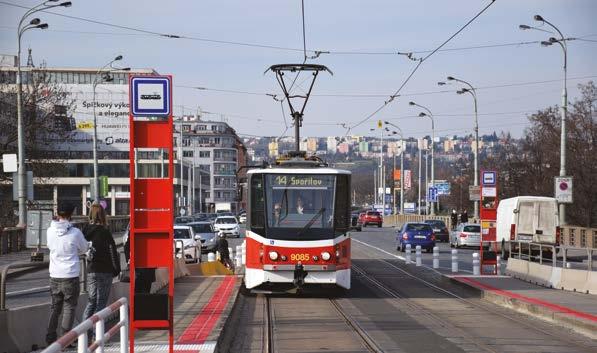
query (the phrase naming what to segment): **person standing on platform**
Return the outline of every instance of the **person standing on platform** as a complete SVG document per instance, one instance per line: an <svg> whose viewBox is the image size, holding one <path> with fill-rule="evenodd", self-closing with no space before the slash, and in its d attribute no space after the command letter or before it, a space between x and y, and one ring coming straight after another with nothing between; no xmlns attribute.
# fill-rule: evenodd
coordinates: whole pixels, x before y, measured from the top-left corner
<svg viewBox="0 0 597 353"><path fill-rule="evenodd" d="M88 291L89 295L88 302L83 317L84 320L106 307L112 284L113 277L117 276L120 272L120 259L113 236L107 227L106 218L106 212L100 204L94 202L90 208L89 222L83 229L83 233L87 241L91 242L91 246L88 257Z"/></svg>
<svg viewBox="0 0 597 353"><path fill-rule="evenodd" d="M458 215L455 209L453 209L450 218L451 216L451 228L455 230L458 224Z"/></svg>
<svg viewBox="0 0 597 353"><path fill-rule="evenodd" d="M62 316L61 329L61 334L65 334L72 329L80 291L80 261L79 256L83 254L88 250L89 246L81 231L69 222L75 209L74 205L68 202L60 202L57 209L57 219L52 221L47 231L47 246L50 252L50 262L49 266L51 303L50 314L46 337L46 344L51 344L57 340L57 332L60 316Z"/></svg>
<svg viewBox="0 0 597 353"><path fill-rule="evenodd" d="M469 220L468 214L466 209L462 212L461 217L461 223L468 223L468 218Z"/></svg>

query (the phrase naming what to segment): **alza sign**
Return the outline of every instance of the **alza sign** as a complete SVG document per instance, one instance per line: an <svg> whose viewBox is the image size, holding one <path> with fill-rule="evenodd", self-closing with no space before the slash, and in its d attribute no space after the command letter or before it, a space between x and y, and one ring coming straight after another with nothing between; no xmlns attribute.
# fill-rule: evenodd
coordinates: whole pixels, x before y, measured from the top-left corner
<svg viewBox="0 0 597 353"><path fill-rule="evenodd" d="M170 77L164 76L133 76L130 81L131 97L131 114L134 116L149 116L156 117L169 116L171 112L171 81Z"/></svg>

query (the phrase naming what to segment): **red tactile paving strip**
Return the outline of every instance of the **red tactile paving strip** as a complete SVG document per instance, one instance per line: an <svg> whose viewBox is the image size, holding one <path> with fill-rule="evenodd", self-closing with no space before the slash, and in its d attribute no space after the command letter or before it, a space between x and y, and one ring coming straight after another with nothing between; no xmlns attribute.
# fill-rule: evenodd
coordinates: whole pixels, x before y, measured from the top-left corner
<svg viewBox="0 0 597 353"><path fill-rule="evenodd" d="M235 276L227 276L218 287L210 300L193 320L189 326L185 330L178 340L178 344L201 344L206 341L222 314L226 306L230 299L232 293L235 286L236 278Z"/></svg>
<svg viewBox="0 0 597 353"><path fill-rule="evenodd" d="M522 295L488 285L467 277L459 277L454 279L484 290L492 292L499 295L523 301L528 303L545 307L556 312L562 313L592 321L597 322L597 316L572 309L571 308L555 304L543 300Z"/></svg>

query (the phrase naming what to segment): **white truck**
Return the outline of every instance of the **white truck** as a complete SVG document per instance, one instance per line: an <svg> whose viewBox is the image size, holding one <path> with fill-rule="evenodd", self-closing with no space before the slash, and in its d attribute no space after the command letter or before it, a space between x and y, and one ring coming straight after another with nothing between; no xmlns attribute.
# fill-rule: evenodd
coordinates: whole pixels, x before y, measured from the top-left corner
<svg viewBox="0 0 597 353"><path fill-rule="evenodd" d="M231 203L229 202L224 202L222 203L215 203L215 211L216 213L231 212Z"/></svg>
<svg viewBox="0 0 597 353"><path fill-rule="evenodd" d="M497 209L496 232L496 239L498 244L510 241L530 242L557 245L560 243L560 236L558 204L555 198L548 197L528 196L519 196L500 201Z"/></svg>

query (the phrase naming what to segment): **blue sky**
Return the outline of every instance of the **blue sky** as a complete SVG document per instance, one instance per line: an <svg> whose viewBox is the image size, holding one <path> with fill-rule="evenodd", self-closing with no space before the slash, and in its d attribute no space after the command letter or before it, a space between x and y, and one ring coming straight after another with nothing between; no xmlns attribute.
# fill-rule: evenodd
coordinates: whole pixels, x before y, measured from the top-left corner
<svg viewBox="0 0 597 353"><path fill-rule="evenodd" d="M214 120L224 116L239 133L261 135L280 135L285 129L279 103L265 95L236 94L188 89L179 86L192 86L265 93L281 93L273 74L262 74L272 64L303 61L302 51L266 49L182 39L167 39L41 13L40 17L52 26L46 31L30 31L24 36L23 48L32 47L37 64L43 59L50 66L101 67L118 53L124 56L123 64L137 68L153 68L161 73L174 75L175 113L193 113L200 107ZM445 90L458 90L458 86L436 86L448 75L459 77L479 87L554 80L547 83L478 90L480 133L505 130L519 137L527 122L526 114L560 102L562 53L556 46L546 48L533 44L492 48L440 52L424 62L403 90L404 97L400 97L370 121L354 129L353 134L368 134L377 119L389 120L402 127L405 135L417 137L430 133L430 122L414 116L420 111L408 106L409 99L429 107L436 116L436 135L470 134L473 126L473 106L471 97L452 92L411 96L405 94ZM308 48L313 50L382 52L427 50L433 49L490 2L485 0L321 1L305 0L306 41ZM253 43L302 49L301 1L88 1L74 0L71 8L55 10L61 13L158 32L228 41ZM303 135L320 136L345 134L346 130L335 124L353 125L375 110L396 90L415 64L403 56L395 55L323 55L309 62L327 65L335 75L320 75L305 113ZM518 24L540 25L531 19L537 13L558 26L565 36L597 40L597 0L497 0L483 15L448 44L447 48L544 40L550 34L518 30ZM577 84L597 77L597 42L569 41L569 96L572 101L578 94ZM0 53L9 54L16 52L15 27L24 10L0 3ZM380 94L388 97L329 97L316 94ZM13 4L35 6L35 1L1 0Z"/></svg>

